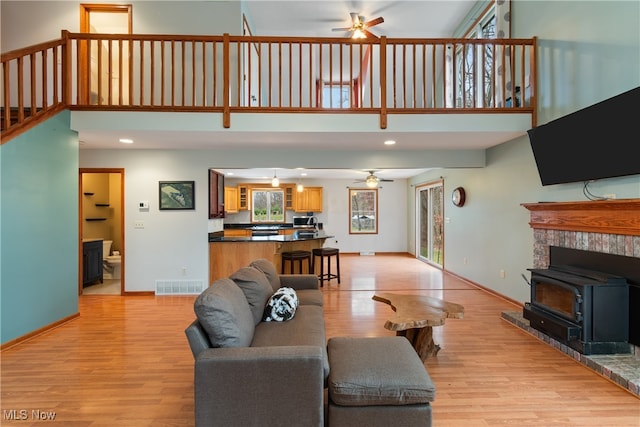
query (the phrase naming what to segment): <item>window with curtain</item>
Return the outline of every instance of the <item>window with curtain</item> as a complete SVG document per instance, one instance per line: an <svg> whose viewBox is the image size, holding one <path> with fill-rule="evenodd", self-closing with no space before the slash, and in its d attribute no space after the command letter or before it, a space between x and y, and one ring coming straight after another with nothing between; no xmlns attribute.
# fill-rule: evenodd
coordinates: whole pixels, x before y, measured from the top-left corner
<svg viewBox="0 0 640 427"><path fill-rule="evenodd" d="M377 234L378 215L377 208L377 189L349 189L349 216L350 214L349 231L350 234Z"/></svg>

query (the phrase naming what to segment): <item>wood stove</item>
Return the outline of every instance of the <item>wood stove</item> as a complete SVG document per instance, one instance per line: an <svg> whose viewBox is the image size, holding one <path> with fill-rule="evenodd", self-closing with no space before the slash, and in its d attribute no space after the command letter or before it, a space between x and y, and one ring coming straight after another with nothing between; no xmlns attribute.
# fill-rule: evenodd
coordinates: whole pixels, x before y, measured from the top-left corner
<svg viewBox="0 0 640 427"><path fill-rule="evenodd" d="M531 269L531 302L525 304L522 315L530 321L532 327L556 339L583 354L609 354L630 352L629 339L629 284L625 278L615 275L568 265L552 265L547 269Z"/></svg>

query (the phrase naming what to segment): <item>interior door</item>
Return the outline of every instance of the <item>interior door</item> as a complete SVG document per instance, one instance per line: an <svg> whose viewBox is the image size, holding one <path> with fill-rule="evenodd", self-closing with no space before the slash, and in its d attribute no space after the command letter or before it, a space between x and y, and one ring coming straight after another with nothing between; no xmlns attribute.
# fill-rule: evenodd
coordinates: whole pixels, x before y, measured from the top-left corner
<svg viewBox="0 0 640 427"><path fill-rule="evenodd" d="M416 257L431 264L442 268L444 260L444 232L443 221L444 217L443 198L443 183L441 181L434 183L416 187Z"/></svg>
<svg viewBox="0 0 640 427"><path fill-rule="evenodd" d="M90 45L81 45L80 60L87 67L81 67L81 85L79 91L82 102L94 105L103 105L107 104L120 105L126 105L130 103L129 96L129 66L131 61L129 47L126 43L122 44L122 52L118 43L112 43L106 40L100 42L92 41ZM125 34L132 34L131 5L83 4L80 7L80 31L84 33Z"/></svg>

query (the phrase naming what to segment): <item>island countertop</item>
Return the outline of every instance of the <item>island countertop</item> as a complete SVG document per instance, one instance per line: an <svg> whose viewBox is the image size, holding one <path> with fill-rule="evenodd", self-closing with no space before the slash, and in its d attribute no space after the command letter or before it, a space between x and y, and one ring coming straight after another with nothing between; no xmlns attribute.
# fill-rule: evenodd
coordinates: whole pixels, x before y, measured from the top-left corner
<svg viewBox="0 0 640 427"><path fill-rule="evenodd" d="M304 235L300 236L298 233L283 235L261 236L226 236L216 233L209 233L208 241L211 242L291 242L331 238L335 236L326 234L324 231L320 231L312 235Z"/></svg>
<svg viewBox="0 0 640 427"><path fill-rule="evenodd" d="M261 236L225 236L220 233L209 233L209 286L217 279L228 277L240 268L249 266L252 261L259 259L269 259L280 272L282 267L282 253L301 250L310 252L314 249L323 247L326 239L334 237L321 230L316 234L300 236L296 233L285 235ZM303 273L316 274L307 270L307 264L303 263Z"/></svg>

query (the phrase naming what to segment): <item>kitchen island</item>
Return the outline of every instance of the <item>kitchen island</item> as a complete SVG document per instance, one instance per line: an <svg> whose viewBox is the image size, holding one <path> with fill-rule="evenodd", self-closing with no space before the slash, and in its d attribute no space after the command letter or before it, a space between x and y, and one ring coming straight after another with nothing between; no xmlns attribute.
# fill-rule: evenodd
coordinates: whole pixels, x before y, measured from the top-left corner
<svg viewBox="0 0 640 427"><path fill-rule="evenodd" d="M310 251L314 249L323 247L326 239L334 237L322 231L315 233L296 233L285 235L261 236L224 236L219 233L209 233L209 284L220 278L227 277L242 267L248 266L252 261L262 258L269 260L275 265L277 271L281 271L282 261L281 256L282 252L286 252L299 250ZM313 273L307 271L305 264L303 273Z"/></svg>

